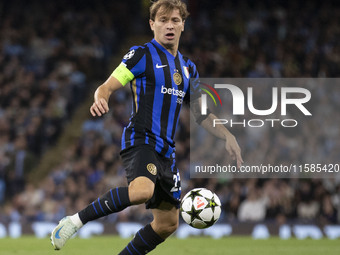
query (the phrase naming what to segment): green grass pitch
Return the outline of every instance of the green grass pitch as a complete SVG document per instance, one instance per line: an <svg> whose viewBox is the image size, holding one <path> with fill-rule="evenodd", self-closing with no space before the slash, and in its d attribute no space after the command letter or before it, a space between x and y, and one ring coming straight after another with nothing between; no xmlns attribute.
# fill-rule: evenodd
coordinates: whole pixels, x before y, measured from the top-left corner
<svg viewBox="0 0 340 255"><path fill-rule="evenodd" d="M148 254L173 255L200 255L198 254L226 255L288 255L292 254L297 255L331 255L340 254L340 240L331 240L327 239L315 240L308 239L304 240L291 239L287 240L281 240L277 238L272 238L265 240L254 240L249 237L227 237L220 239L214 239L202 237L191 237L193 238L183 239L171 238L161 245L155 250ZM116 236L107 236L95 237L88 239L83 239L75 238L69 241L65 247L59 251L54 251L50 243L49 239L39 239L30 236L26 236L18 239L0 239L0 255L78 255L111 255L118 254L121 249L129 242L129 239L122 239Z"/></svg>

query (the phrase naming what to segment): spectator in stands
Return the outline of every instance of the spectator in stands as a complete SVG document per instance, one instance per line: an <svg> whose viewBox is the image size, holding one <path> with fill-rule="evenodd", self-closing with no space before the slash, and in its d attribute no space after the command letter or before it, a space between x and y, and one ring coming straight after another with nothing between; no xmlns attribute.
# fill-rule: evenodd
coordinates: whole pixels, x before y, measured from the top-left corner
<svg viewBox="0 0 340 255"><path fill-rule="evenodd" d="M241 203L239 208L238 211L238 219L241 221L263 221L265 218L266 214L266 210L268 202L268 198L263 196L263 195L261 191L258 187L252 187L247 193L247 198Z"/></svg>

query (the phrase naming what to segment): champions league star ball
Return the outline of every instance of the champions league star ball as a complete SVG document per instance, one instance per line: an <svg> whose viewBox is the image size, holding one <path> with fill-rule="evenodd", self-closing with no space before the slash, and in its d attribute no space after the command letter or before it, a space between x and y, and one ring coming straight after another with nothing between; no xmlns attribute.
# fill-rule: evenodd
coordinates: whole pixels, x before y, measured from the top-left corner
<svg viewBox="0 0 340 255"><path fill-rule="evenodd" d="M211 226L216 223L220 216L221 212L221 203L217 195L211 191L207 189L203 188L197 188L190 191L186 194L182 200L180 209L181 215L184 221L191 226L195 228L202 229L207 228Z"/></svg>

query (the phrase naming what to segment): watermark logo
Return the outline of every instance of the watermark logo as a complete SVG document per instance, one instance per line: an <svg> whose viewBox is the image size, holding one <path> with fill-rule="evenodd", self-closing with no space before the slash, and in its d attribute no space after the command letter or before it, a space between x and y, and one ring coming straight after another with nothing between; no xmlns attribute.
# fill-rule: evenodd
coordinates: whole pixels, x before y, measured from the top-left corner
<svg viewBox="0 0 340 255"><path fill-rule="evenodd" d="M338 150L340 138L339 126L340 92L340 79L336 78L234 78L227 77L217 78L201 78L190 78L190 86L192 94L190 105L196 118L190 118L190 178L220 178L230 180L241 178L273 178L277 179L286 178L292 179L301 178L334 179L340 172ZM226 128L233 134L241 149L243 164L239 167L225 150L225 141L213 135ZM196 124L200 119L205 119L203 126ZM208 126L208 132L202 129Z"/></svg>
<svg viewBox="0 0 340 255"><path fill-rule="evenodd" d="M202 94L202 99L201 97L202 103L202 108L201 106L202 115L206 115L207 113L207 93L212 99L214 103L216 107L217 105L217 104L216 100L214 96L215 95L219 101L220 105L223 106L222 101L219 95L215 89L211 86L205 83L199 83L202 85L201 90L205 92L206 94Z"/></svg>
<svg viewBox="0 0 340 255"><path fill-rule="evenodd" d="M312 114L305 105L307 103L311 100L311 93L308 89L299 87L271 87L271 106L267 109L257 109L254 105L254 90L257 88L248 87L246 93L247 100L245 100L245 94L238 86L231 84L215 84L212 86L204 83L200 83L205 87L200 89L206 93L201 95L201 115L207 115L208 104L207 101L207 94L211 97L214 102L215 106L218 106L214 95L216 96L220 103L221 107L223 107L221 98L215 89L224 89L224 91L231 94L233 103L232 110L233 115L238 115L240 116L245 115L245 106L247 106L247 110L254 115L259 116L268 116L275 113L280 107L280 116L287 116L287 107L290 106L300 111L304 116L312 116ZM247 121L245 119L239 123L232 120L222 119L214 119L214 126L221 124L225 125L229 123L232 125L240 124L244 126L257 127L263 127L266 121L271 124L271 127L274 127L276 122L281 122L282 127L294 127L298 125L298 121L294 119L251 119ZM213 95L210 91L214 93Z"/></svg>

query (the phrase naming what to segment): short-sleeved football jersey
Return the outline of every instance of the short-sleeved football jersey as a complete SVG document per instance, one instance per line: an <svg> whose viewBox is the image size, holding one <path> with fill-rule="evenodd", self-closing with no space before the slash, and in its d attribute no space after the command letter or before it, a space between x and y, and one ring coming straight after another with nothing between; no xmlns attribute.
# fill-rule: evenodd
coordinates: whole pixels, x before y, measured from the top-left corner
<svg viewBox="0 0 340 255"><path fill-rule="evenodd" d="M182 103L189 100L189 94L194 92L192 87L189 91L189 82L190 78L198 78L198 73L195 64L187 58L182 56L179 51L175 57L170 53L154 39L142 46L134 46L130 50L124 57L121 64L127 68L130 72L125 77L125 81L130 81L133 101L133 108L129 123L124 129L122 137L122 150L138 145L144 144L148 144L154 148L157 152L167 157L171 156L175 149L175 145L174 138ZM111 75L115 76L115 72Z"/></svg>

